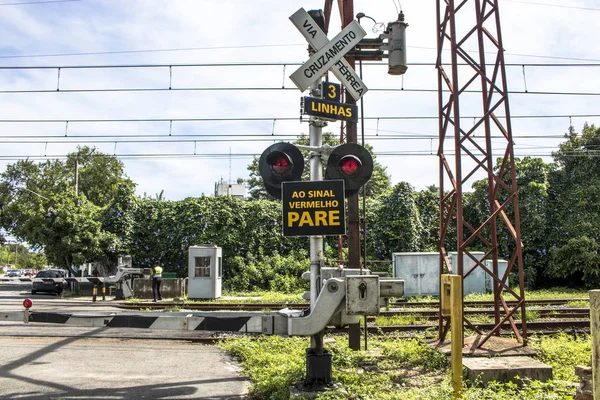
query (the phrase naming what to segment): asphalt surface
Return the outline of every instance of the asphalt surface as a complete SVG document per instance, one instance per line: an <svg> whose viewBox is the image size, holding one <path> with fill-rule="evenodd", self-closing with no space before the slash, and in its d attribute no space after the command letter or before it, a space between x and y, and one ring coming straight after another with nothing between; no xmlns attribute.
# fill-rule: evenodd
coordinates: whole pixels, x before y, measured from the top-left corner
<svg viewBox="0 0 600 400"><path fill-rule="evenodd" d="M77 327L55 324L39 324L1 321L0 326L0 399L245 399L248 393L249 381L241 372L239 364L216 346L192 343L185 338L193 339L199 336L211 336L212 332L180 331L170 331L146 329L94 327ZM26 297L32 298L34 310L65 312L90 311L109 311L122 312L116 307L118 303L111 299L106 302L91 303L91 299L67 297L63 298L47 295L30 295L30 282L0 282L0 312L22 310L22 302Z"/></svg>

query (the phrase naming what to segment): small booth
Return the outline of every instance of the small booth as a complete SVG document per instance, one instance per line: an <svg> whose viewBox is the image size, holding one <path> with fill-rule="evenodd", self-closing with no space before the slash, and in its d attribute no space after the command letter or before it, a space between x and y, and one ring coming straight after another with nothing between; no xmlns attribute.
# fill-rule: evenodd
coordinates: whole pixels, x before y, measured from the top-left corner
<svg viewBox="0 0 600 400"><path fill-rule="evenodd" d="M215 299L221 297L222 279L222 249L214 245L189 246L188 275L188 298L193 299Z"/></svg>

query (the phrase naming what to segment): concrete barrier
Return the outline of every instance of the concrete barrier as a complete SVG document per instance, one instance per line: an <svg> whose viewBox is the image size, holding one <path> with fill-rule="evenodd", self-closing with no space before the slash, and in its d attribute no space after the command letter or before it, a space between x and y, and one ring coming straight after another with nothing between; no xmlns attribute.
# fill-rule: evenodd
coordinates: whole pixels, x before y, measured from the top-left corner
<svg viewBox="0 0 600 400"><path fill-rule="evenodd" d="M184 297L187 293L187 280L182 278L163 278L161 285L161 294L163 298ZM134 279L133 284L133 291L136 298L144 299L146 298L150 299L153 298L152 287L152 279Z"/></svg>

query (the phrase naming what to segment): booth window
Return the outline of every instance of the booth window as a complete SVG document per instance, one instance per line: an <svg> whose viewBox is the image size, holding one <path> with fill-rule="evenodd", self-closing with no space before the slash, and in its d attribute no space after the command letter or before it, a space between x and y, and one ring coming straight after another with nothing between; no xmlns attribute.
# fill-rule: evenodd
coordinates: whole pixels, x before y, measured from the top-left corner
<svg viewBox="0 0 600 400"><path fill-rule="evenodd" d="M222 276L222 257L218 257L218 278L221 278Z"/></svg>
<svg viewBox="0 0 600 400"><path fill-rule="evenodd" d="M195 257L195 277L210 277L210 265L211 257Z"/></svg>

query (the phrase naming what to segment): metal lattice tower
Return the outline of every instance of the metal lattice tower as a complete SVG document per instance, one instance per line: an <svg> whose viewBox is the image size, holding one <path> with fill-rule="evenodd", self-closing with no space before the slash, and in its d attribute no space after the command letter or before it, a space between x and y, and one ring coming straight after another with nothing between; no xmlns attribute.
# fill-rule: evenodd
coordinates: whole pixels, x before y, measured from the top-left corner
<svg viewBox="0 0 600 400"><path fill-rule="evenodd" d="M440 275L446 272L463 276L462 283L470 275L482 268L493 279L495 321L493 330L483 333L464 316L463 325L484 336L477 346L481 346L493 335L500 335L500 327L508 322L517 338L526 344L527 332L525 313L524 276L516 177L505 68L498 7L498 0L437 0L437 66L438 73L440 200ZM467 221L464 214L463 190L469 190L473 182L487 178L488 212L484 222ZM481 104L481 117L468 121L461 115L460 102L471 107ZM451 265L446 244L452 241L448 231L456 226L456 265ZM498 266L499 244L509 249L510 254L502 254L509 260L506 272L500 275ZM443 341L450 323L442 317L440 309L439 328L439 340ZM519 288L515 290L508 287L508 275L512 270L518 273ZM496 154L503 154L496 171L492 149L492 136ZM498 232L508 232L503 242L499 242ZM480 260L472 252L483 250L484 254ZM520 317L521 321L520 330L515 321ZM464 269L465 261L474 266Z"/></svg>

